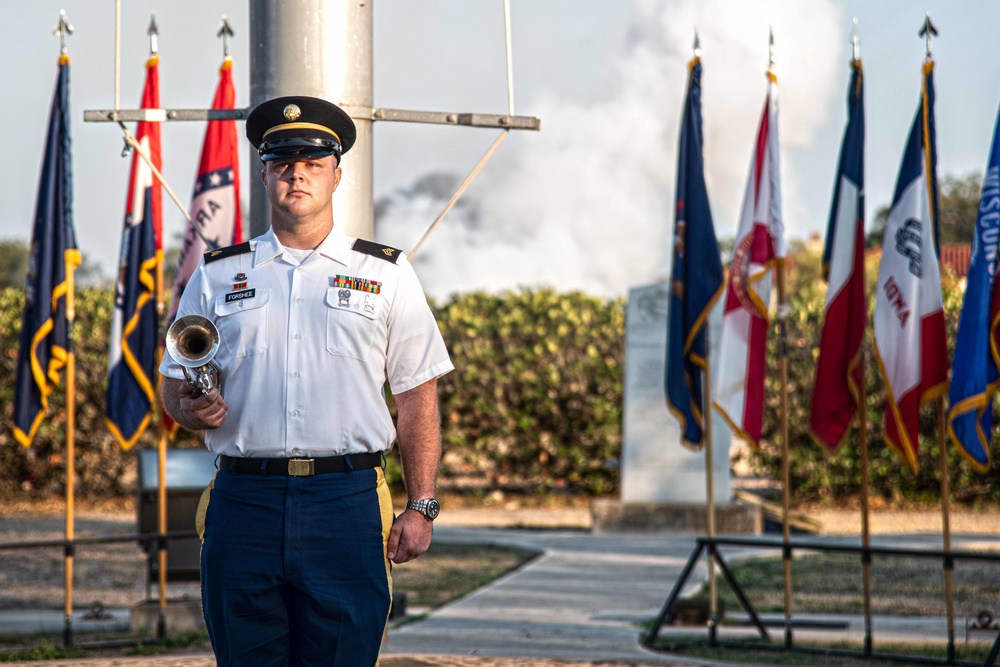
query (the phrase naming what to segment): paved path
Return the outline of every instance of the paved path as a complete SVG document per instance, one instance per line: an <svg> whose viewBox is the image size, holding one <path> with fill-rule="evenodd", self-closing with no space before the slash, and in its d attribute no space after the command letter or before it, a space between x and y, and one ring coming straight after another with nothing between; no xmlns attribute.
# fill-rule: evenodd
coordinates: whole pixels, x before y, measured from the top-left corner
<svg viewBox="0 0 1000 667"><path fill-rule="evenodd" d="M519 546L539 551L541 555L527 565L464 598L434 610L424 619L391 628L383 653L382 667L517 667L682 666L720 664L694 659L653 653L640 646L638 624L656 616L695 546L693 534L594 534L580 531L488 529L441 526L434 537L443 542L490 543ZM169 656L7 664L44 664L53 667L207 667L215 663L210 655ZM937 536L882 537L874 542L935 548ZM967 540L955 536L954 549L999 545L1000 537L975 537ZM902 637L937 635L940 627L914 626L911 618L899 628ZM702 563L691 579L700 581L706 574ZM846 619L856 633L856 619ZM891 618L878 623L895 623Z"/></svg>

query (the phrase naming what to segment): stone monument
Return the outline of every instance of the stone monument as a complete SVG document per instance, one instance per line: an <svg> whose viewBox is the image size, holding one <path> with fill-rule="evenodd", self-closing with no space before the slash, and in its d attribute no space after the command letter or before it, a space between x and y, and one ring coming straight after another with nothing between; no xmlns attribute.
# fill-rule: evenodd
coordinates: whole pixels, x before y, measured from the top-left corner
<svg viewBox="0 0 1000 667"><path fill-rule="evenodd" d="M705 451L694 451L681 445L680 423L667 409L664 385L669 287L669 280L629 290L626 318L624 394L620 500L595 501L592 508L594 529L599 530L671 530L706 532L707 526ZM732 439L729 425L713 409L713 480L717 533L755 533L761 531L762 521L758 509L733 503L729 456ZM715 357L721 330L721 298L709 319L709 344Z"/></svg>

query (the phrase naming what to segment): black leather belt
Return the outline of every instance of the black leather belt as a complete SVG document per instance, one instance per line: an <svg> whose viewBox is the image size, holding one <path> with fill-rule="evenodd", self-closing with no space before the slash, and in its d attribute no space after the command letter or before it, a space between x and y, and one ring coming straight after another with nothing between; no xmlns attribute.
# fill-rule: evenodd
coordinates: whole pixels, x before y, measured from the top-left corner
<svg viewBox="0 0 1000 667"><path fill-rule="evenodd" d="M219 469L239 474L275 475L280 476L310 476L318 474L348 472L352 470L369 469L383 466L383 453L362 453L359 454L312 458L241 458L221 455Z"/></svg>

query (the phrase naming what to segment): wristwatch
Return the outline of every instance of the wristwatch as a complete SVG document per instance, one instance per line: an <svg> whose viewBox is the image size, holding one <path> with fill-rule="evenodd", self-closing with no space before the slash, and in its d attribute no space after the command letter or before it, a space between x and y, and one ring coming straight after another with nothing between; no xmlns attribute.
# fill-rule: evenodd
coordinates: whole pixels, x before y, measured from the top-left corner
<svg viewBox="0 0 1000 667"><path fill-rule="evenodd" d="M428 498L430 499L410 500L407 503L406 508L415 510L423 515L429 521L436 519L440 511L440 504L438 500L434 498Z"/></svg>

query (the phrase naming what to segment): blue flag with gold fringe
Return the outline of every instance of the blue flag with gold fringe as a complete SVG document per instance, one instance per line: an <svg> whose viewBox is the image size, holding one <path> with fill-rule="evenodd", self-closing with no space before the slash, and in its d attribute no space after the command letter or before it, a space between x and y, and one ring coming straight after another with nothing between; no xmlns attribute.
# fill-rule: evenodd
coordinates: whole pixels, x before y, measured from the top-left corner
<svg viewBox="0 0 1000 667"><path fill-rule="evenodd" d="M64 54L60 57L57 81L50 112L46 143L37 196L25 290L25 299L17 363L14 405L14 437L25 447L30 446L48 407L48 398L60 380L60 372L66 365L71 349L71 325L67 311L67 294L72 287L70 266L80 265L80 255L77 249L72 216L72 172L70 126L68 96L70 58Z"/></svg>
<svg viewBox="0 0 1000 667"><path fill-rule="evenodd" d="M675 215L674 245L668 316L667 357L665 384L667 407L681 422L681 444L694 448L703 447L704 433L705 399L702 374L706 366L706 326L710 310L721 294L723 282L723 272L704 178L701 101L701 60L696 57L689 64L689 79L679 144Z"/></svg>
<svg viewBox="0 0 1000 667"><path fill-rule="evenodd" d="M971 256L966 288L956 341L949 398L948 429L950 437L973 467L981 474L989 469L993 422L992 399L998 387L1000 351L997 347L1000 323L1000 293L997 286L996 275L1000 229L1000 115L998 115L972 240Z"/></svg>

